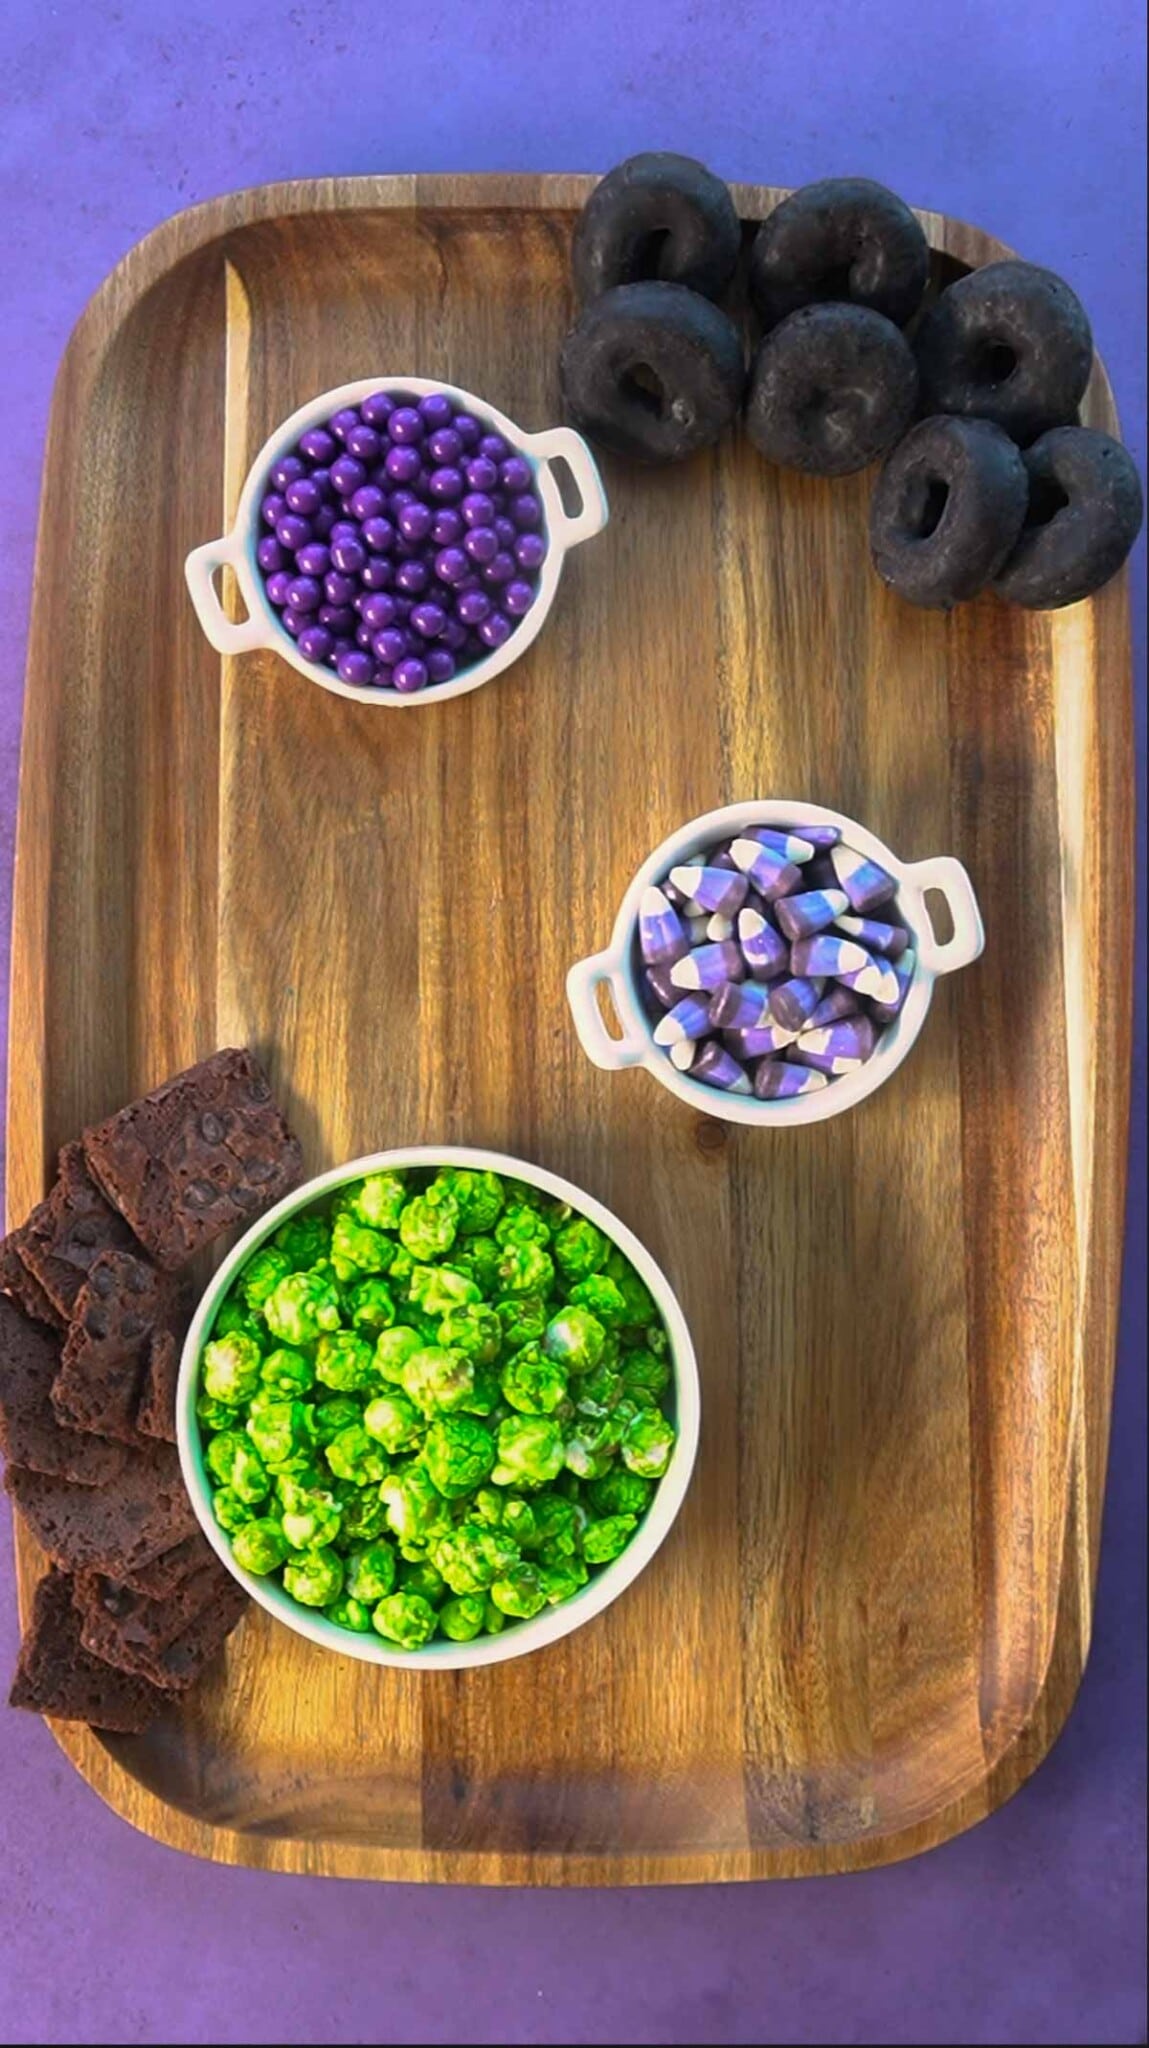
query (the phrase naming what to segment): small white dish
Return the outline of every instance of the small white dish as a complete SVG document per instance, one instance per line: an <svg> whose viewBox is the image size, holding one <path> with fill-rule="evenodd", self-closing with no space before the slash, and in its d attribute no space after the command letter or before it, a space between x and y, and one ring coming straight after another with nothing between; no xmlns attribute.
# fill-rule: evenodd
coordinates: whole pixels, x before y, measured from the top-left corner
<svg viewBox="0 0 1149 2048"><path fill-rule="evenodd" d="M195 548L186 559L184 576L203 632L218 653L234 655L259 648L272 648L304 676L335 694L359 702L400 708L442 702L472 691L507 669L536 639L553 604L567 551L601 531L608 521L608 505L599 472L586 442L573 430L564 426L529 435L483 399L442 381L400 376L362 379L325 392L298 409L274 431L254 460L241 493L234 524L228 535ZM261 533L260 510L272 465L294 448L303 432L326 423L339 409L356 406L376 391L420 397L439 392L499 434L530 463L543 509L547 549L534 602L502 646L442 684L413 693L345 683L332 669L304 658L268 598L255 553ZM213 579L223 566L232 568L248 615L244 622L232 622L224 611ZM551 466L557 459L566 462L579 492L582 508L573 516L564 507Z"/></svg>
<svg viewBox="0 0 1149 2048"><path fill-rule="evenodd" d="M636 1579L663 1542L681 1507L694 1466L700 1426L700 1385L695 1354L684 1314L666 1277L634 1234L600 1203L563 1178L524 1160L480 1149L428 1146L384 1151L349 1162L317 1176L281 1200L244 1234L215 1274L196 1310L182 1352L177 1398L177 1438L183 1478L204 1535L229 1572L270 1615L312 1642L361 1661L410 1670L458 1670L504 1662L562 1639L608 1607ZM673 1417L678 1434L669 1466L629 1546L573 1597L529 1620L511 1623L503 1633L464 1643L438 1639L415 1651L400 1650L376 1635L362 1635L340 1627L295 1601L276 1581L246 1572L235 1561L227 1535L214 1519L196 1412L200 1357L220 1304L241 1266L281 1223L351 1181L392 1168L444 1166L489 1170L537 1186L594 1223L629 1259L654 1299L668 1334L673 1372Z"/></svg>
<svg viewBox="0 0 1149 2048"><path fill-rule="evenodd" d="M572 966L567 978L567 994L581 1045L595 1065L610 1070L641 1065L689 1107L716 1118L761 1128L812 1124L843 1113L876 1091L905 1059L925 1022L936 978L969 964L984 950L984 929L969 874L955 857L939 856L912 863L903 862L871 832L842 813L795 799L765 799L729 805L694 819L664 840L639 869L619 908L609 948ZM645 890L714 844L754 824L801 831L802 823L837 826L845 843L878 863L898 880L898 893L891 906L910 933L916 961L913 979L898 1018L884 1030L869 1062L805 1096L761 1101L711 1086L677 1070L665 1049L655 1044L640 983L641 967L636 940L639 907ZM936 938L924 897L934 889L945 898L954 927L945 943ZM610 1037L598 1006L597 989L606 983L623 1035Z"/></svg>

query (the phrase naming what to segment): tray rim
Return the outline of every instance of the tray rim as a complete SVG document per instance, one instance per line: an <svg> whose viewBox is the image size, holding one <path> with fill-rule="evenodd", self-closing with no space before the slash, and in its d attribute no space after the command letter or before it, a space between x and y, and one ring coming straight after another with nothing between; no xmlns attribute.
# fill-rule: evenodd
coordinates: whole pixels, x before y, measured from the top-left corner
<svg viewBox="0 0 1149 2048"><path fill-rule="evenodd" d="M79 1724L47 1722L57 1745L107 1806L141 1834L206 1860L291 1873L396 1881L581 1887L739 1881L843 1873L907 1859L967 1831L1014 1796L1048 1754L1072 1711L1088 1654L1110 1424L1123 1248L1131 1076L1133 931L1130 852L1122 905L1126 999L1115 1022L1120 1058L1106 1108L1116 1139L1116 1170L1091 1202L1082 1330L1093 1320L1088 1304L1100 1293L1101 1339L1081 1345L1084 1375L1071 1434L1069 1491L1060 1590L1048 1662L1029 1717L970 1790L916 1823L877 1838L722 1851L604 1854L527 1853L336 1843L238 1830L204 1821L148 1789L123 1762L123 1738L100 1738ZM39 598L58 408L71 379L89 386L125 318L170 269L229 234L267 220L312 213L394 211L575 211L596 183L599 173L418 173L279 181L208 199L166 218L131 248L97 288L75 323L54 379L41 484L21 741L10 964L8 1166L27 1132L28 1068L37 1069L37 936L46 877L33 847L28 703L39 656ZM973 225L929 209L914 208L933 250L974 267L1016 255L1006 243ZM1121 606L1117 638L1123 656L1121 702L1113 704L1108 757L1131 788L1133 770L1129 574L1123 571L1115 587ZM754 220L768 212L792 188L731 182L740 216ZM1118 432L1116 405L1103 361L1096 356L1088 395ZM15 1523L17 1594L23 1621L25 1567L35 1548ZM1100 1092L1089 1133L1091 1159L1099 1146ZM16 1014L34 1027L17 1039Z"/></svg>

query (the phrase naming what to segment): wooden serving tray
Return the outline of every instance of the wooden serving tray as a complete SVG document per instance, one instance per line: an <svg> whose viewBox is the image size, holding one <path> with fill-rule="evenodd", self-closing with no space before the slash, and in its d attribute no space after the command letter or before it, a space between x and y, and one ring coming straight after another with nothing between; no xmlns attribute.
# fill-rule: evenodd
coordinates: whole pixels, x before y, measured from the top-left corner
<svg viewBox="0 0 1149 2048"><path fill-rule="evenodd" d="M568 1175L619 1211L670 1274L698 1342L704 1405L701 1459L679 1523L646 1574L608 1613L545 1653L469 1675L411 1676L324 1655L253 1612L196 1696L138 1740L58 1729L65 1752L115 1810L166 1843L226 1861L338 1875L557 1884L748 1878L848 1870L911 1854L968 1827L1011 1794L1047 1752L1071 1705L1087 1653L1105 1465L1123 1204L1130 1019L1132 754L1126 588L1049 617L978 603L944 619L901 605L870 572L865 523L870 478L827 484L768 469L741 438L663 475L605 464L612 527L569 561L554 615L530 655L487 689L400 717L337 700L267 653L221 661L198 630L182 579L186 551L226 528L250 459L274 424L314 392L364 374L410 371L471 387L531 430L558 420L557 348L570 316L568 237L589 178L435 178L277 185L206 205L159 228L108 279L73 335L57 385L47 456L28 684L14 930L10 1214L39 1198L61 1140L220 1043L252 1042L268 1060L315 1169L376 1147L439 1140L516 1150ZM851 1115L766 1135L692 1115L644 1074L603 1075L579 1051L563 995L566 967L606 940L622 890L644 855L676 825L722 801L795 792L858 816L906 858L955 852L978 887L989 938L982 962L939 986L921 1042L894 1081ZM925 214L941 277L1005 253L980 232ZM1086 417L1112 430L1113 402L1099 369ZM781 194L743 188L742 213L759 218ZM18 1538L25 1605L42 1561Z"/></svg>

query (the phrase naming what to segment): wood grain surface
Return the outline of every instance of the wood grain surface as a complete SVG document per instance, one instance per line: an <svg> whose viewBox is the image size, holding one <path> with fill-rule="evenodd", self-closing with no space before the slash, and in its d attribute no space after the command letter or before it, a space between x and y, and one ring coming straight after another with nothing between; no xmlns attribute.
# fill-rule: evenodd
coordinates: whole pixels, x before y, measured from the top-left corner
<svg viewBox="0 0 1149 2048"><path fill-rule="evenodd" d="M695 1334L703 1383L702 1454L680 1521L646 1574L607 1614L546 1652L483 1672L411 1677L326 1655L253 1612L189 1703L139 1739L57 1729L64 1751L117 1812L166 1843L225 1861L349 1876L543 1884L695 1881L839 1871L910 1855L970 1826L1009 1796L1047 1752L1070 1708L1087 1653L1104 1479L1123 1207L1130 1020L1132 743L1125 583L1061 615L1025 615L988 599L945 618L903 607L871 574L864 531L869 477L828 484L768 469L741 438L663 475L605 464L611 527L569 560L554 615L530 654L488 689L401 716L335 699L268 652L220 661L198 631L182 581L185 552L225 529L252 455L281 418L317 391L373 372L443 377L486 396L529 430L558 419L557 348L570 316L568 239L588 178L342 180L262 188L182 214L142 243L104 285L74 333L57 385L46 461L22 769L13 961L9 1215L41 1196L59 1142L219 1043L250 1041L268 1061L314 1170L375 1147L442 1140L514 1150L563 1172L614 1207L669 1272ZM644 1074L599 1073L580 1053L563 999L568 964L606 941L622 890L649 849L690 816L732 799L798 794L857 815L907 859L954 851L971 869L988 928L984 960L939 988L921 1041L893 1084L838 1121L768 1135L692 1115ZM988 236L927 213L939 278L1004 253ZM1098 369L1085 416L1112 430L1112 399ZM25 1606L42 1561L18 1538ZM748 221L782 195L741 188Z"/></svg>

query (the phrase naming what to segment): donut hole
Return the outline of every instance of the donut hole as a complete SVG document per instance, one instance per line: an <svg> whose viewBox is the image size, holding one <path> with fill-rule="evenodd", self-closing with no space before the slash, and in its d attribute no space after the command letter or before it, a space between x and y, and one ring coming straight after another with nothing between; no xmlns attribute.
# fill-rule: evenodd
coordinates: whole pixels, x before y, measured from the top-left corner
<svg viewBox="0 0 1149 2048"><path fill-rule="evenodd" d="M950 485L946 479L935 473L911 477L908 481L903 506L902 521L907 537L919 541L927 541L936 533L943 519L950 496Z"/></svg>
<svg viewBox="0 0 1149 2048"><path fill-rule="evenodd" d="M631 270L632 281L661 279L674 267L667 262L673 238L672 231L667 228L657 228L650 231L639 240L634 249Z"/></svg>
<svg viewBox="0 0 1149 2048"><path fill-rule="evenodd" d="M1015 349L1006 341L989 337L978 348L973 359L972 370L976 381L983 386L994 387L1007 383L1018 367L1018 357Z"/></svg>
<svg viewBox="0 0 1149 2048"><path fill-rule="evenodd" d="M1026 529L1038 529L1049 525L1059 512L1067 508L1070 502L1069 496L1059 481L1052 475L1031 476L1029 500L1025 523Z"/></svg>
<svg viewBox="0 0 1149 2048"><path fill-rule="evenodd" d="M825 300L831 302L850 302L853 297L853 262L845 262L828 268L820 277L818 287L820 296Z"/></svg>
<svg viewBox="0 0 1149 2048"><path fill-rule="evenodd" d="M630 402L638 406L655 418L662 419L667 415L668 401L665 385L655 369L648 362L638 361L628 367L621 380L621 391Z"/></svg>

